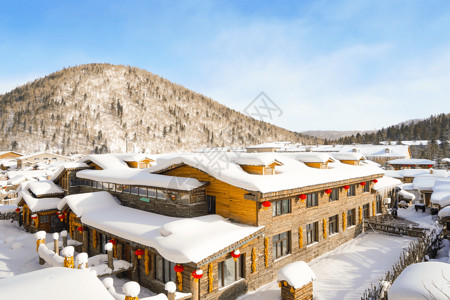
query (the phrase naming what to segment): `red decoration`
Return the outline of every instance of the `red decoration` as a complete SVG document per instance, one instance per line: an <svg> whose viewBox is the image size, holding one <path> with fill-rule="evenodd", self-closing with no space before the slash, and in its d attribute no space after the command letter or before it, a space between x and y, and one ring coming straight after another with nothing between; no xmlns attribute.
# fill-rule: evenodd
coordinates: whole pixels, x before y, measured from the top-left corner
<svg viewBox="0 0 450 300"><path fill-rule="evenodd" d="M271 202L269 201L264 201L262 204L263 207L266 208L270 207L271 206Z"/></svg>
<svg viewBox="0 0 450 300"><path fill-rule="evenodd" d="M17 208L16 207L15 212L19 213L20 212L20 208Z"/></svg>
<svg viewBox="0 0 450 300"><path fill-rule="evenodd" d="M112 240L107 241L113 245L116 245L117 243L118 242L114 239L110 239Z"/></svg>
<svg viewBox="0 0 450 300"><path fill-rule="evenodd" d="M375 179L371 182L376 183L379 181L376 179Z"/></svg>
<svg viewBox="0 0 450 300"><path fill-rule="evenodd" d="M34 220L37 219L37 215L32 215L31 218L32 219Z"/></svg>
<svg viewBox="0 0 450 300"><path fill-rule="evenodd" d="M203 271L201 270L196 270L192 272L192 276L197 280L201 278L202 278L203 274Z"/></svg>
<svg viewBox="0 0 450 300"><path fill-rule="evenodd" d="M139 256L138 257L138 259L141 259L142 255L144 255L144 250L140 249L136 249L138 250L135 250L135 255Z"/></svg>
<svg viewBox="0 0 450 300"><path fill-rule="evenodd" d="M428 165L429 168L433 167L431 166L433 165Z"/></svg>
<svg viewBox="0 0 450 300"><path fill-rule="evenodd" d="M239 258L240 256L241 255L239 250L238 249L233 251L232 250L231 255L236 262L237 258Z"/></svg>
<svg viewBox="0 0 450 300"><path fill-rule="evenodd" d="M346 190L347 190L351 187L349 185L345 185L343 188Z"/></svg>
<svg viewBox="0 0 450 300"><path fill-rule="evenodd" d="M80 226L81 227L77 227L77 229L79 232L83 232L84 230L84 228Z"/></svg>
<svg viewBox="0 0 450 300"><path fill-rule="evenodd" d="M59 217L60 221L63 221L65 217L63 214L58 214L58 219Z"/></svg>
<svg viewBox="0 0 450 300"><path fill-rule="evenodd" d="M174 271L178 273L180 273L184 271L184 267L181 265L178 264L174 266Z"/></svg>
<svg viewBox="0 0 450 300"><path fill-rule="evenodd" d="M298 197L302 200L305 200L307 197L307 195L303 194L302 194Z"/></svg>
<svg viewBox="0 0 450 300"><path fill-rule="evenodd" d="M330 189L326 189L325 192L327 194L331 194L332 192L332 190Z"/></svg>
<svg viewBox="0 0 450 300"><path fill-rule="evenodd" d="M366 184L366 182L361 182L360 184L361 186L365 186Z"/></svg>

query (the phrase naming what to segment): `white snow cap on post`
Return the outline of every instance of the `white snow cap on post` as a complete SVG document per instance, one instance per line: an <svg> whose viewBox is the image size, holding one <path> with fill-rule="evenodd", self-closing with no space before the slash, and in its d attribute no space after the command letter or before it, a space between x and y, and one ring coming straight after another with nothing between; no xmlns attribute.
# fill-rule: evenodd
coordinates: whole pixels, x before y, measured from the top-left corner
<svg viewBox="0 0 450 300"><path fill-rule="evenodd" d="M84 266L84 264L88 263L88 254L83 252L84 253L79 253L76 257L77 264L80 265Z"/></svg>
<svg viewBox="0 0 450 300"><path fill-rule="evenodd" d="M105 244L105 250L108 251L112 251L113 249L113 244L109 242Z"/></svg>
<svg viewBox="0 0 450 300"><path fill-rule="evenodd" d="M54 240L58 240L59 238L59 234L57 233L53 233L52 237L53 237Z"/></svg>
<svg viewBox="0 0 450 300"><path fill-rule="evenodd" d="M169 293L175 293L176 291L176 284L174 282L170 281L165 284L165 290Z"/></svg>
<svg viewBox="0 0 450 300"><path fill-rule="evenodd" d="M46 232L44 231L39 231L35 233L36 240L37 239L45 239L46 237Z"/></svg>
<svg viewBox="0 0 450 300"><path fill-rule="evenodd" d="M131 297L138 297L138 296L140 292L140 286L137 282L133 281L131 281L126 283L122 286L122 290L125 295Z"/></svg>
<svg viewBox="0 0 450 300"><path fill-rule="evenodd" d="M62 230L64 231L61 231L60 235L62 236L60 237L66 237L68 233L66 230Z"/></svg>
<svg viewBox="0 0 450 300"><path fill-rule="evenodd" d="M291 286L296 289L300 288L309 283L317 279L314 273L308 265L303 261L298 261L287 265L282 268L278 271L278 281L285 281Z"/></svg>
<svg viewBox="0 0 450 300"><path fill-rule="evenodd" d="M74 247L72 246L68 246L64 248L63 248L61 252L61 254L62 254L67 257L70 257L74 255Z"/></svg>

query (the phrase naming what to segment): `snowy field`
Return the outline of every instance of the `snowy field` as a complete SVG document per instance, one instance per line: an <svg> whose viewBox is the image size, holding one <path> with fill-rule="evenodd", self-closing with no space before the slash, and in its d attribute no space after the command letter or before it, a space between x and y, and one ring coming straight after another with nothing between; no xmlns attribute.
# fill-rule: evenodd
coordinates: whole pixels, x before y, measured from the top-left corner
<svg viewBox="0 0 450 300"><path fill-rule="evenodd" d="M36 251L36 239L34 235L26 232L21 228L20 229L17 222L12 223L9 221L0 220L0 279L25 273L49 267L48 263L42 266L38 264L38 255ZM122 285L129 281L127 278L120 279L115 276L111 276L114 280L114 286L117 292L122 292ZM139 298L148 297L156 294L143 287L141 287ZM47 245L53 244L52 234L47 234L46 241Z"/></svg>
<svg viewBox="0 0 450 300"><path fill-rule="evenodd" d="M326 300L359 299L371 283L377 283L379 279L383 277L386 272L392 269L392 265L397 262L404 248L408 247L409 243L415 240L415 238L390 236L381 234L369 233L360 236L323 255L308 263L317 276L317 281L314 282L314 298L320 300ZM256 290L239 298L239 300L275 300L280 299L280 289L276 281L274 281Z"/></svg>

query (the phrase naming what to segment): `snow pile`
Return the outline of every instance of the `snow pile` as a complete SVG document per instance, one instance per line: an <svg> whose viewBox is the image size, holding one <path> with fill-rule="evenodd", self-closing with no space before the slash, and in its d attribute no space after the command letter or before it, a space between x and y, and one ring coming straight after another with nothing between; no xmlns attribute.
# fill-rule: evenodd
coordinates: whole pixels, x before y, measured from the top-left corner
<svg viewBox="0 0 450 300"><path fill-rule="evenodd" d="M174 282L170 281L165 284L165 290L169 293L175 293L176 291L176 284Z"/></svg>
<svg viewBox="0 0 450 300"><path fill-rule="evenodd" d="M54 240L58 240L59 238L59 234L57 233L53 233L52 236Z"/></svg>
<svg viewBox="0 0 450 300"><path fill-rule="evenodd" d="M9 183L7 184L13 185L17 185L27 180L25 176L21 175L17 175L11 178L7 181Z"/></svg>
<svg viewBox="0 0 450 300"><path fill-rule="evenodd" d="M92 299L115 300L108 292L93 272L88 272L81 270L65 268L48 268L31 272L24 274L11 277L0 280L1 299L35 299L58 300L62 299L67 300Z"/></svg>
<svg viewBox="0 0 450 300"><path fill-rule="evenodd" d="M309 283L317 279L314 273L308 265L303 261L296 261L285 266L278 271L278 281L285 281L291 286L296 289L300 288Z"/></svg>
<svg viewBox="0 0 450 300"><path fill-rule="evenodd" d="M109 242L107 243L106 243L104 247L106 251L112 251L113 249L113 244Z"/></svg>
<svg viewBox="0 0 450 300"><path fill-rule="evenodd" d="M44 231L39 231L35 233L35 236L37 240L41 240L46 238L46 232Z"/></svg>
<svg viewBox="0 0 450 300"><path fill-rule="evenodd" d="M123 285L122 290L125 295L131 297L138 297L138 296L140 292L140 286L137 282L131 281Z"/></svg>
<svg viewBox="0 0 450 300"><path fill-rule="evenodd" d="M72 257L74 254L74 247L72 246L68 246L66 247L61 250L61 254L66 257Z"/></svg>
<svg viewBox="0 0 450 300"><path fill-rule="evenodd" d="M56 185L53 181L46 180L44 181L35 181L29 182L27 186L32 193L37 196L49 195L54 194L63 194L64 192L60 187Z"/></svg>
<svg viewBox="0 0 450 300"><path fill-rule="evenodd" d="M433 299L447 299L448 295L450 295L450 285L448 281L450 277L450 264L439 262L424 262L411 265L406 268L393 283L388 293L389 299L404 300L411 300L428 298L429 297Z"/></svg>
<svg viewBox="0 0 450 300"><path fill-rule="evenodd" d="M38 249L38 253L41 258L45 260L48 264L54 267L63 267L64 263L64 258L58 255L53 251L49 249L48 248L45 244L40 244Z"/></svg>
<svg viewBox="0 0 450 300"><path fill-rule="evenodd" d="M86 269L86 265L88 262L88 254L86 253L79 253L76 257L77 267L80 269Z"/></svg>
<svg viewBox="0 0 450 300"><path fill-rule="evenodd" d="M60 232L61 237L67 237L68 233L66 230L64 230Z"/></svg>

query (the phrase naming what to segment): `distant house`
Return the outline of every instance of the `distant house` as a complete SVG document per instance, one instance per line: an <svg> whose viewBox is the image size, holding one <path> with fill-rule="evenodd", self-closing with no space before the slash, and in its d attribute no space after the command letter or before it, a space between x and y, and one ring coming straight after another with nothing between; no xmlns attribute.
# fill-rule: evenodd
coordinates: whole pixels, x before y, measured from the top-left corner
<svg viewBox="0 0 450 300"><path fill-rule="evenodd" d="M341 148L339 152L355 152L360 153L368 159L378 163L384 165L387 161L397 159L411 159L411 153L408 145L379 145L359 144L356 145L346 145Z"/></svg>
<svg viewBox="0 0 450 300"><path fill-rule="evenodd" d="M287 146L291 144L290 142L275 142L271 143L265 143L253 146L246 147L247 153L272 152L276 152Z"/></svg>
<svg viewBox="0 0 450 300"><path fill-rule="evenodd" d="M0 169L3 170L7 170L11 168L16 166L15 158L22 156L23 155L12 151L2 151L4 152L0 152Z"/></svg>
<svg viewBox="0 0 450 300"><path fill-rule="evenodd" d="M38 152L40 153L36 153L29 155L23 156L16 158L17 163L17 167L18 169L26 167L34 166L40 163L45 162L43 163L62 162L70 162L72 158L64 156L47 152Z"/></svg>
<svg viewBox="0 0 450 300"><path fill-rule="evenodd" d="M435 161L430 160L426 159L413 159L409 158L411 159L397 159L386 162L396 170L409 169L429 169L435 166Z"/></svg>
<svg viewBox="0 0 450 300"><path fill-rule="evenodd" d="M13 159L22 156L22 154L16 152L10 151L0 151L0 160L5 159Z"/></svg>

